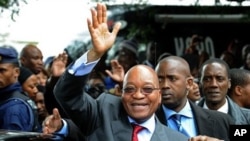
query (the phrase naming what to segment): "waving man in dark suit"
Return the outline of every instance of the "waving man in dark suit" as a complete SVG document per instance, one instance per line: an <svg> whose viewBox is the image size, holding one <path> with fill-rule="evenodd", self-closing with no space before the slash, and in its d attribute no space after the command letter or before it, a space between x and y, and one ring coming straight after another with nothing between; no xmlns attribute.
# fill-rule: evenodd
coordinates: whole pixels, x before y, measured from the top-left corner
<svg viewBox="0 0 250 141"><path fill-rule="evenodd" d="M91 10L92 16L92 22L88 19L88 26L92 40L93 47L85 53L68 67L64 74L60 78L55 87L54 92L55 96L62 107L79 128L89 141L96 141L100 140L111 141L129 141L132 137L133 128L132 124L141 125L143 128L138 134L139 141L185 141L189 139L178 132L171 129L161 124L155 115L155 111L159 106L161 102L161 95L157 75L153 69L144 65L139 65L132 68L125 75L123 83L122 96L120 97L105 93L101 95L96 99L94 99L84 92L83 86L85 85L89 74L98 61L102 56L113 44L120 27L120 24L116 24L111 33L108 31L107 20L106 6L99 3L97 5L97 11L93 9ZM49 121L45 121L45 126L49 127L51 123ZM51 128L47 128L48 132L53 132ZM118 69L121 68L118 64Z"/></svg>

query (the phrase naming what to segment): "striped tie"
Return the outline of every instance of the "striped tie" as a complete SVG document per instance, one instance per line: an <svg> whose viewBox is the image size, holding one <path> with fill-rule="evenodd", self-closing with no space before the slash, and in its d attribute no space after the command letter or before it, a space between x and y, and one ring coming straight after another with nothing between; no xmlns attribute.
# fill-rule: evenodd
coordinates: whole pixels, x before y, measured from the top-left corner
<svg viewBox="0 0 250 141"><path fill-rule="evenodd" d="M178 130L178 131L182 133L188 137L189 137L188 133L187 132L183 127L181 123L181 121L182 115L178 114L175 114L171 116L171 117L175 123Z"/></svg>

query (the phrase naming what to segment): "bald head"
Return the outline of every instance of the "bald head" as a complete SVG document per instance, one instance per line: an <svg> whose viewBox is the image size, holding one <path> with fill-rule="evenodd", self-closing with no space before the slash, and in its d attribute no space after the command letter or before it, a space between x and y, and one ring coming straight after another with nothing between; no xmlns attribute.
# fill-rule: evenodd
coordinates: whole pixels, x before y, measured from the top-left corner
<svg viewBox="0 0 250 141"><path fill-rule="evenodd" d="M43 56L41 51L37 46L30 44L29 44L25 46L22 50L20 54L20 61L22 66L30 69L33 73L37 74L42 70L43 66Z"/></svg>
<svg viewBox="0 0 250 141"><path fill-rule="evenodd" d="M24 46L22 50L21 49L20 57L30 56L28 55L32 54L32 51L35 50L39 50L40 52L40 49L36 48L38 47L32 44L27 44L29 45Z"/></svg>
<svg viewBox="0 0 250 141"><path fill-rule="evenodd" d="M159 87L157 74L155 72L152 68L146 65L137 65L135 66L128 70L129 71L125 74L124 81L124 85L128 80L128 79L132 77L134 78L129 80L131 80L135 79L139 80L139 79L141 80L147 78L149 79L146 81L151 81L156 84L154 85L157 87Z"/></svg>
<svg viewBox="0 0 250 141"><path fill-rule="evenodd" d="M190 77L191 75L190 69L189 65L186 60L180 57L176 56L168 56L170 57L166 57L161 60L156 67L156 70L159 69L159 66L160 68L161 64L165 64L166 63L171 64L171 68L169 69L174 69L172 68L176 69L181 72L181 73L187 77Z"/></svg>

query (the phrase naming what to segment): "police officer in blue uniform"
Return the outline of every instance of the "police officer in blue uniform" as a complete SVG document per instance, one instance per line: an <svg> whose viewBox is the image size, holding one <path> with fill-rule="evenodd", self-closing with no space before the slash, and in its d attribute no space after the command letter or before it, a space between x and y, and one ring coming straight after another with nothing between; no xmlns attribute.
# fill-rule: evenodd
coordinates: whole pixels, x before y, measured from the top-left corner
<svg viewBox="0 0 250 141"><path fill-rule="evenodd" d="M36 119L37 121L34 111L34 107L32 107L32 102L26 94L22 92L21 84L18 81L18 77L20 73L18 58L18 54L16 50L12 47L8 46L0 46L0 129L4 129L24 131L38 131L38 126L37 128Z"/></svg>

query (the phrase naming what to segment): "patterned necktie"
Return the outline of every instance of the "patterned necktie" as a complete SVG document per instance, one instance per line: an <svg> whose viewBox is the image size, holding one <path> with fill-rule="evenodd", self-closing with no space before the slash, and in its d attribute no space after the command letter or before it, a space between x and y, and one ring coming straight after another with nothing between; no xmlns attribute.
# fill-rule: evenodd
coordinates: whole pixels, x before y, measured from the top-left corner
<svg viewBox="0 0 250 141"><path fill-rule="evenodd" d="M171 117L175 123L177 127L178 131L189 137L188 133L187 132L183 127L181 123L181 119L182 115L178 114L175 114L171 116Z"/></svg>
<svg viewBox="0 0 250 141"><path fill-rule="evenodd" d="M133 128L132 141L139 141L138 138L137 134L138 136L138 134L144 127L141 126L136 124L132 124Z"/></svg>

